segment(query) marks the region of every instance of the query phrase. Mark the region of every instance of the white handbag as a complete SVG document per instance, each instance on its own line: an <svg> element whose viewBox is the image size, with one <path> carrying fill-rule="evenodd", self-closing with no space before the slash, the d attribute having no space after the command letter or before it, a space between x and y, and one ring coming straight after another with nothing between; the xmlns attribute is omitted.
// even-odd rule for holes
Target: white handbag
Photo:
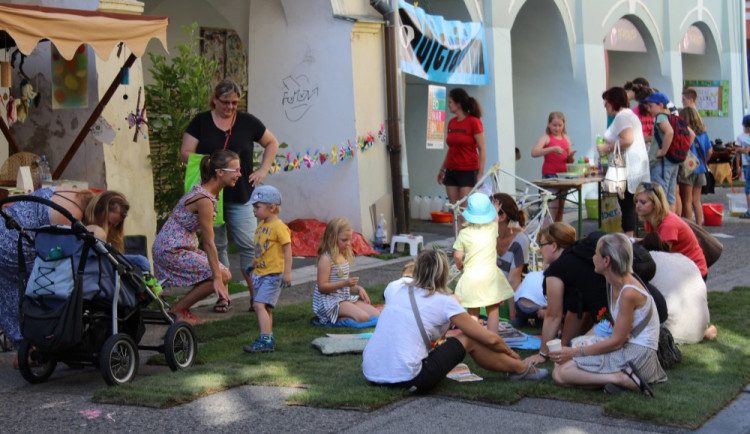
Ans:
<svg viewBox="0 0 750 434"><path fill-rule="evenodd" d="M619 141L616 141L612 157L610 158L609 165L602 183L602 188L605 193L614 194L616 193L620 199L624 199L624 195L627 185L627 171L624 159L622 156Z"/></svg>

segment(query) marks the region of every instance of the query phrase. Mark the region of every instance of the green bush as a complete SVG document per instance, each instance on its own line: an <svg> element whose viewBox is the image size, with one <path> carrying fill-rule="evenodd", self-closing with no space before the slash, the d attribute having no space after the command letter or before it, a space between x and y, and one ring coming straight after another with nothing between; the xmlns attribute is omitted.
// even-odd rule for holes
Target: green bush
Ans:
<svg viewBox="0 0 750 434"><path fill-rule="evenodd" d="M182 26L183 30L191 36L189 42L175 46L173 53L177 54L170 58L160 55L148 54L153 65L149 70L155 83L146 85L146 106L150 124L150 138L152 142L151 161L154 177L155 209L160 227L184 192L183 189L185 170L180 160L180 151L183 133L194 116L200 112L208 109L207 104L212 91L210 81L218 69L218 64L201 56L199 50L200 37L198 23L193 23L190 27Z"/></svg>

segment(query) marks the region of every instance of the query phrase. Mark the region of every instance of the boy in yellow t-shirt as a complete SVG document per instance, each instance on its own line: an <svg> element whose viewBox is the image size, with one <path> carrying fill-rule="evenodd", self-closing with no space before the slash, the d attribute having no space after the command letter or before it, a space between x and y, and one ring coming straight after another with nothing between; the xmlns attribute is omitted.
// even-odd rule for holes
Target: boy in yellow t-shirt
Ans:
<svg viewBox="0 0 750 434"><path fill-rule="evenodd" d="M282 287L287 287L291 285L291 278L292 258L290 229L278 218L281 208L281 193L274 186L264 185L255 188L250 199L254 214L258 221L254 239L255 249L255 257L251 266L253 283L255 290L255 294L252 306L257 316L260 330L260 337L254 342L243 347L244 351L251 353L266 352L272 352L276 349L272 331L272 316L274 307L278 300ZM251 274L249 269L247 274Z"/></svg>

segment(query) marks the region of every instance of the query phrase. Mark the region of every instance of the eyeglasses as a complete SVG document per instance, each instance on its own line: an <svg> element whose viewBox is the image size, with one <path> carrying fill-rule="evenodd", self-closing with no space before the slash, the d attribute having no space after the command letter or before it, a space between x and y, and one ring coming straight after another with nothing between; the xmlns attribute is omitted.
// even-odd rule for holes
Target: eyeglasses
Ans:
<svg viewBox="0 0 750 434"><path fill-rule="evenodd" d="M241 174L241 168L232 169L228 168L220 168L216 170L222 171L228 173L232 173Z"/></svg>
<svg viewBox="0 0 750 434"><path fill-rule="evenodd" d="M217 98L217 101L226 106L237 106L239 103L238 99L237 101L233 100L234 101L224 100Z"/></svg>
<svg viewBox="0 0 750 434"><path fill-rule="evenodd" d="M544 246L553 244L553 242L547 242L545 243L540 243L539 246L540 249Z"/></svg>

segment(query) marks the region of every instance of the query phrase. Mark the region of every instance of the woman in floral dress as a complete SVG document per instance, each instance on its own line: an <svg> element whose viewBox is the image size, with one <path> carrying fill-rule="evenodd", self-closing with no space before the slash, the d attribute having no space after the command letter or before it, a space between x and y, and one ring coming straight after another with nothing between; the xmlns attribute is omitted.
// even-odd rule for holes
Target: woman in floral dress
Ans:
<svg viewBox="0 0 750 434"><path fill-rule="evenodd" d="M200 166L201 183L195 186L182 197L155 239L152 249L155 275L160 280L165 280L164 285L170 287L195 285L172 309L178 320L182 320L194 325L205 322L191 313L190 306L214 292L221 301L230 302L227 285L231 278L231 274L227 268L219 262L217 250L214 243L213 221L216 213L216 204L219 193L224 187L234 185L241 175L239 157L234 151L219 150L202 158ZM201 230L202 250L199 249L199 242L197 231Z"/></svg>

